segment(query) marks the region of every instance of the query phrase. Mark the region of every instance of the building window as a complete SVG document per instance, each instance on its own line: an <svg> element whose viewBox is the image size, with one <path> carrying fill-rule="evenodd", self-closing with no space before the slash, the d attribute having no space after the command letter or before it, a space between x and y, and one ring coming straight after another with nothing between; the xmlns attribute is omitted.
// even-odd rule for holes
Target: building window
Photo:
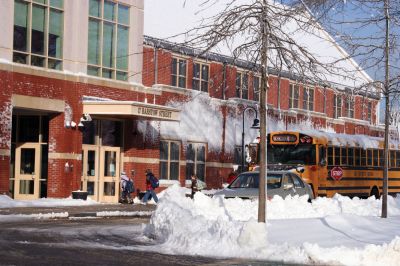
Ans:
<svg viewBox="0 0 400 266"><path fill-rule="evenodd" d="M303 91L303 109L313 111L314 103L314 89L305 87Z"/></svg>
<svg viewBox="0 0 400 266"><path fill-rule="evenodd" d="M63 0L15 0L14 13L13 59L13 62L31 65L35 66L60 70L62 69L63 26L64 21L63 14Z"/></svg>
<svg viewBox="0 0 400 266"><path fill-rule="evenodd" d="M367 120L371 123L372 123L372 103L370 102L368 102L367 116Z"/></svg>
<svg viewBox="0 0 400 266"><path fill-rule="evenodd" d="M254 101L260 101L260 77L256 76L253 76L253 85L254 97Z"/></svg>
<svg viewBox="0 0 400 266"><path fill-rule="evenodd" d="M128 79L129 35L129 7L106 0L90 0L89 5L89 21L88 44L88 66L87 71L88 75L97 76L105 78L122 80L125 81Z"/></svg>
<svg viewBox="0 0 400 266"><path fill-rule="evenodd" d="M347 117L352 118L354 118L354 100L350 95L348 98L347 96L346 103L347 113Z"/></svg>
<svg viewBox="0 0 400 266"><path fill-rule="evenodd" d="M299 104L299 86L294 84L290 84L290 89L289 104L289 108L298 108Z"/></svg>
<svg viewBox="0 0 400 266"><path fill-rule="evenodd" d="M248 99L248 76L246 73L242 72L237 72L236 75L236 97L244 99Z"/></svg>
<svg viewBox="0 0 400 266"><path fill-rule="evenodd" d="M342 99L341 95L336 95L335 93L334 97L333 108L334 113L333 116L334 118L338 118L342 116Z"/></svg>
<svg viewBox="0 0 400 266"><path fill-rule="evenodd" d="M160 141L160 173L159 175L161 179L178 180L179 178L179 155L180 147L179 142L173 141Z"/></svg>
<svg viewBox="0 0 400 266"><path fill-rule="evenodd" d="M185 59L173 58L172 61L171 83L172 86L183 88L186 88L186 75L187 63Z"/></svg>
<svg viewBox="0 0 400 266"><path fill-rule="evenodd" d="M192 89L197 90L203 91L204 92L208 92L209 76L209 65L205 64L198 63L194 63L193 66L193 74L192 85Z"/></svg>
<svg viewBox="0 0 400 266"><path fill-rule="evenodd" d="M195 174L199 179L204 181L205 175L205 163L206 145L202 143L190 143L187 145L186 158L186 179L190 179L192 174Z"/></svg>

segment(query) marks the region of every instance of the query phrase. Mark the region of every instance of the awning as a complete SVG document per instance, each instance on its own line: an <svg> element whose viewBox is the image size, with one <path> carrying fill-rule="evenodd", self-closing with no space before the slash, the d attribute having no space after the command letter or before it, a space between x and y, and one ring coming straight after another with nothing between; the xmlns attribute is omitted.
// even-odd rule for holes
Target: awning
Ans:
<svg viewBox="0 0 400 266"><path fill-rule="evenodd" d="M165 106L133 101L83 101L83 113L92 115L113 116L131 117L146 118L150 120L167 121L180 121L180 113L179 109Z"/></svg>

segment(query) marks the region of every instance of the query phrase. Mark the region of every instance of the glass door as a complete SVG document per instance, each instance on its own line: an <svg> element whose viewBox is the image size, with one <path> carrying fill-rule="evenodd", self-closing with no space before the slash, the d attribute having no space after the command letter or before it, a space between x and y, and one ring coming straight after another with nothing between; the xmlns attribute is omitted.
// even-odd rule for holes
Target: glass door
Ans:
<svg viewBox="0 0 400 266"><path fill-rule="evenodd" d="M20 200L30 200L39 198L40 193L39 189L40 179L41 155L40 148L40 144L36 143L25 143L17 146L15 156L15 189L14 198Z"/></svg>
<svg viewBox="0 0 400 266"><path fill-rule="evenodd" d="M99 186L99 201L102 202L117 203L119 196L119 190L120 168L120 147L106 147L102 146L104 147L100 147L100 170L99 177L100 175Z"/></svg>
<svg viewBox="0 0 400 266"><path fill-rule="evenodd" d="M88 192L88 196L97 201L99 200L98 186L99 174L99 156L98 147L94 145L82 145L82 161L83 163L81 180L82 184L81 189Z"/></svg>

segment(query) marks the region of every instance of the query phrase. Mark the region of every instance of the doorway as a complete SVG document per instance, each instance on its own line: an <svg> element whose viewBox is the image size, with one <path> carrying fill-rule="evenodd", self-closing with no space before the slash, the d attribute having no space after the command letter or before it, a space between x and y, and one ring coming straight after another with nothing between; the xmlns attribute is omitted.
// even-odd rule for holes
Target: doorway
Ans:
<svg viewBox="0 0 400 266"><path fill-rule="evenodd" d="M26 115L22 114L13 115L12 120L12 136L10 170L10 191L14 198L20 200L29 200L36 199L47 196L48 156L48 141L49 117L45 115Z"/></svg>
<svg viewBox="0 0 400 266"><path fill-rule="evenodd" d="M89 196L96 201L107 203L117 203L119 198L120 166L121 162L120 158L123 135L123 122L115 120L93 120L85 124L83 131L82 158L82 170L81 187L83 191L87 191Z"/></svg>

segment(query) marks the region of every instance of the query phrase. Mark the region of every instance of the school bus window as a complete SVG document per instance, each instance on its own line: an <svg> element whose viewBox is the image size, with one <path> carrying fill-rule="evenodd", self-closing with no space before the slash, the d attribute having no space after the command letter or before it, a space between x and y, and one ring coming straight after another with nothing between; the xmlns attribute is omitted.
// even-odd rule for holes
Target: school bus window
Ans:
<svg viewBox="0 0 400 266"><path fill-rule="evenodd" d="M326 164L326 148L324 146L320 146L319 149L319 163L321 166L325 166Z"/></svg>
<svg viewBox="0 0 400 266"><path fill-rule="evenodd" d="M373 164L374 166L378 166L379 165L378 156L378 150L375 149L373 152Z"/></svg>
<svg viewBox="0 0 400 266"><path fill-rule="evenodd" d="M361 152L361 166L366 166L366 159L367 153L365 149L362 149Z"/></svg>
<svg viewBox="0 0 400 266"><path fill-rule="evenodd" d="M334 150L334 155L335 159L334 163L335 165L339 165L341 164L340 159L341 154L340 151L340 147L335 147Z"/></svg>
<svg viewBox="0 0 400 266"><path fill-rule="evenodd" d="M342 147L341 150L341 165L345 166L346 164L347 166L347 147Z"/></svg>
<svg viewBox="0 0 400 266"><path fill-rule="evenodd" d="M384 151L383 150L379 150L379 164L380 166L384 166Z"/></svg>
<svg viewBox="0 0 400 266"><path fill-rule="evenodd" d="M400 167L400 151L396 151L396 167Z"/></svg>
<svg viewBox="0 0 400 266"><path fill-rule="evenodd" d="M349 147L347 153L348 151L348 164L349 166L353 166L354 164L354 149L351 147Z"/></svg>
<svg viewBox="0 0 400 266"><path fill-rule="evenodd" d="M372 149L368 149L367 152L367 164L368 166L372 166L373 152L373 150Z"/></svg>
<svg viewBox="0 0 400 266"><path fill-rule="evenodd" d="M333 149L333 147L329 146L328 149L328 165L334 165Z"/></svg>
<svg viewBox="0 0 400 266"><path fill-rule="evenodd" d="M390 151L390 167L393 167L394 169L395 165L395 151Z"/></svg>
<svg viewBox="0 0 400 266"><path fill-rule="evenodd" d="M361 164L360 156L361 152L361 149L359 148L355 148L355 156L354 154L355 160L355 166L360 166Z"/></svg>

